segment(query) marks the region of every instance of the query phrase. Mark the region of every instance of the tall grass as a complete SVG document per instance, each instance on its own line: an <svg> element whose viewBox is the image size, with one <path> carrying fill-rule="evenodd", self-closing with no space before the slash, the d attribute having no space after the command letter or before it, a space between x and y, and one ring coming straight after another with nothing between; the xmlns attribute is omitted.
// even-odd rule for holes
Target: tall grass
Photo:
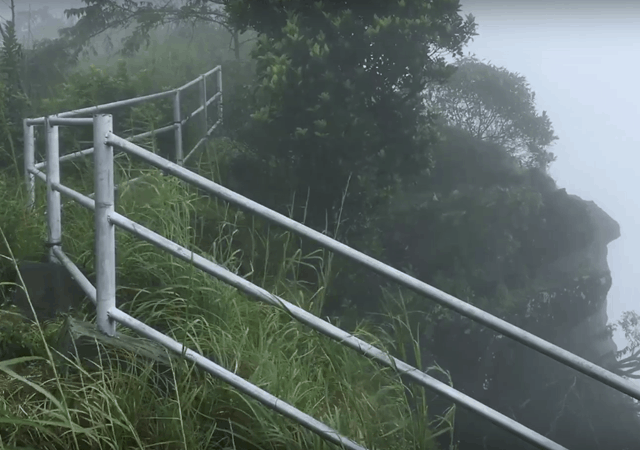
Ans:
<svg viewBox="0 0 640 450"><path fill-rule="evenodd" d="M49 322L23 322L12 308L5 306L0 311L0 449L279 449L317 449L334 448L317 437L176 356L169 356L169 367L162 370L155 363L125 351L96 343L101 357L91 361L59 351L58 342L64 330L65 317ZM382 367L291 319L286 312L246 297L235 289L125 232L117 232L118 307L135 317L372 449L436 449L435 436L453 431L452 412L443 418L430 419L423 388L407 389L393 369ZM318 250L304 254L297 236L270 227L215 199L203 195L175 179L118 156L116 180L121 181L145 173L145 179L118 192L117 210L131 219L245 277L309 311L318 313L332 278L331 254ZM0 174L0 263L3 291L10 292L8 281L21 259L42 257L46 235L43 186L39 182L36 210L27 214L21 180L9 173ZM63 212L63 250L90 275L94 269L93 214L66 201ZM406 316L389 314L386 328L362 321L354 333L368 342L397 354L408 347L420 355L420 343L408 331ZM226 140L213 140L204 151L197 170L216 181L223 181L225 157L236 149ZM157 46L151 65L157 85L180 84L168 75L180 65L171 54L181 47ZM75 163L75 170L64 172L63 183L86 194L93 192L91 160ZM196 65L201 63L197 50L182 48ZM302 267L317 273L314 281L299 276ZM145 64L150 54L128 62ZM88 312L79 318L93 321L93 314ZM20 278L12 289L25 288ZM133 334L120 326L122 334ZM144 143L154 149L155 141Z"/></svg>
<svg viewBox="0 0 640 450"><path fill-rule="evenodd" d="M412 408L421 390L407 391L396 374L291 320L290 316L280 309L254 301L221 282L123 232L117 232L118 297L119 307L259 386L373 449L435 449L427 408ZM90 365L78 359L63 357L54 350L55 332L62 325L60 321L48 324L34 323L26 331L41 339L32 338L34 356L10 359L0 363L4 393L1 402L0 437L4 448L98 449L109 448L182 448L313 449L331 448L317 437L178 358L172 358L168 387L160 390L154 365L119 350L100 348L110 356ZM144 180L120 192L118 211L186 247L194 249L237 273L252 256L232 247L232 241L244 224L253 223L227 206L201 196L177 180L152 171ZM263 227L248 227L251 238L282 257L278 260L270 259L262 277L267 286L302 307L309 308L323 286L302 285L295 280L296 267L322 255L304 255L292 248L297 240L287 232L269 237L262 234ZM63 249L91 272L92 268L93 237L91 213L73 204L67 204L64 213ZM363 323L355 333L377 346L388 347L398 337ZM196 225L212 227L209 248L197 248L198 236ZM16 214L22 203L18 198L2 206ZM16 264L9 241L4 259ZM31 217L44 221L41 211ZM328 279L330 274L324 273L318 279ZM439 429L450 427L444 421Z"/></svg>

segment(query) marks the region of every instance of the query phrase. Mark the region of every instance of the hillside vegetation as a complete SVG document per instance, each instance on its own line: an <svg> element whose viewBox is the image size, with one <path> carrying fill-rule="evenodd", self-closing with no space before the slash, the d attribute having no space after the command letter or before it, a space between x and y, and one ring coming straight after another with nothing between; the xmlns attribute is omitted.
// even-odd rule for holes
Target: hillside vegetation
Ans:
<svg viewBox="0 0 640 450"><path fill-rule="evenodd" d="M182 8L133 2L125 12L113 1L83 0L84 6L71 12L77 20L56 39L21 40L23 14L3 25L0 88L0 301L0 449L118 449L321 449L333 446L177 357L160 354L163 364L102 344L100 357L90 361L62 345L69 321L65 313L54 320L25 321L12 301L21 283L16 264L46 259L45 187L39 182L35 210L27 212L22 169L22 119L120 100L180 86L219 64L223 65L224 124L187 166L203 175L620 374L637 378L639 343L637 314L630 312L619 325L626 330L630 345L618 352L611 340L611 328L601 316L611 282L605 246L620 235L618 224L595 205L560 190L548 174L555 137L550 117L538 111L532 89L522 76L463 54L476 29L472 18L461 17L457 0L372 1L365 9L358 2L184 1ZM444 309L305 241L120 154L116 159L118 182L145 174L145 179L118 192L117 211L397 356L569 448L624 450L640 440L637 404ZM423 389L404 384L395 373L304 327L279 309L261 303L124 232L117 231L118 307L371 449L528 449L524 443ZM62 249L90 276L94 273L92 213L65 200ZM113 112L117 135L128 136L172 123L171 103L160 100ZM63 165L63 183L83 193L93 192L93 165L89 158ZM91 131L61 128L61 154L91 147ZM148 138L139 145L173 160L174 144L172 133ZM185 149L191 149L203 133L196 120L185 128ZM70 315L90 322L95 316L87 302ZM185 97L184 111L198 107L197 92ZM38 134L40 158L44 147Z"/></svg>

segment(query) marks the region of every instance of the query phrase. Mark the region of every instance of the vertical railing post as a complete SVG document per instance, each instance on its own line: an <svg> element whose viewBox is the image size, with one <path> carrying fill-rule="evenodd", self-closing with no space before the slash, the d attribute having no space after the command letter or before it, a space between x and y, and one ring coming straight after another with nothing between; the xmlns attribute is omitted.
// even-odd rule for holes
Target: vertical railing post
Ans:
<svg viewBox="0 0 640 450"><path fill-rule="evenodd" d="M35 160L35 143L34 126L27 123L27 119L23 119L23 134L24 146L23 150L24 164L24 172L27 204L27 208L29 211L33 209L35 205L35 175L29 171L34 168Z"/></svg>
<svg viewBox="0 0 640 450"><path fill-rule="evenodd" d="M107 335L114 336L116 329L115 323L108 315L109 310L116 307L116 272L115 249L115 233L114 226L109 220L114 211L114 178L113 147L106 142L107 137L113 132L112 116L108 114L99 114L94 116L94 146L95 198L95 255L97 310L97 324L100 330Z"/></svg>
<svg viewBox="0 0 640 450"><path fill-rule="evenodd" d="M221 65L219 69L217 72L217 87L218 91L220 94L220 96L218 100L218 120L220 124L221 125L223 121L223 98L222 75L222 67Z"/></svg>
<svg viewBox="0 0 640 450"><path fill-rule="evenodd" d="M46 138L46 175L47 197L47 216L48 232L49 262L59 262L52 248L61 246L62 233L61 224L61 200L60 193L53 188L53 185L60 183L59 141L59 134L58 126L51 126L49 122L49 116L47 116L44 123Z"/></svg>
<svg viewBox="0 0 640 450"><path fill-rule="evenodd" d="M201 78L199 86L200 86L200 101L203 108L202 114L203 128L203 137L207 137L208 128L207 105L207 99L206 78L204 74L200 76Z"/></svg>
<svg viewBox="0 0 640 450"><path fill-rule="evenodd" d="M176 157L176 162L179 166L183 166L183 157L184 159L183 150L182 132L181 113L181 93L180 89L176 89L173 104L173 114L174 130L174 134Z"/></svg>

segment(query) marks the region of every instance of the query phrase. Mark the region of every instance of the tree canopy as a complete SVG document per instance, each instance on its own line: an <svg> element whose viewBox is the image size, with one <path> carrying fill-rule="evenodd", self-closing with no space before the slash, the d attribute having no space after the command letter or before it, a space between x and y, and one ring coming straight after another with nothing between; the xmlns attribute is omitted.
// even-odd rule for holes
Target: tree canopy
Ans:
<svg viewBox="0 0 640 450"><path fill-rule="evenodd" d="M465 57L458 60L455 65L456 69L452 76L443 84L430 84L424 95L427 103L442 114L450 124L463 128L477 138L500 145L516 156L526 165L546 168L556 158L547 149L556 139L551 122L545 111L540 114L536 110L535 95L525 78L504 68L483 62L474 57Z"/></svg>
<svg viewBox="0 0 640 450"><path fill-rule="evenodd" d="M145 45L149 45L152 30L165 25L206 23L219 25L225 28L231 33L234 51L237 59L240 59L240 48L242 44L238 32L229 23L225 7L229 2L225 0L187 0L180 2L156 0L147 1L125 0L81 0L86 6L66 10L66 17L76 19L76 23L61 30L61 36L70 48L77 52L92 44L93 39L104 34L107 44L112 45L110 35L103 33L119 29L128 29L122 41L122 53L132 54Z"/></svg>
<svg viewBox="0 0 640 450"><path fill-rule="evenodd" d="M472 17L462 18L458 1L403 0L394 2L318 2L272 0L266 2L232 1L227 5L230 23L242 30L251 29L260 35L252 56L257 60L257 85L254 92L252 121L247 128L246 139L255 152L249 158L255 164L252 172L243 168L245 179L264 180L252 193L268 204L281 208L292 191L307 201L306 220L315 227L334 226L343 207L342 219L354 230L365 225L366 219L398 186L430 168L429 145L436 140L432 119L418 96L432 80L444 80L452 71L442 54L458 55L474 34L475 25Z"/></svg>

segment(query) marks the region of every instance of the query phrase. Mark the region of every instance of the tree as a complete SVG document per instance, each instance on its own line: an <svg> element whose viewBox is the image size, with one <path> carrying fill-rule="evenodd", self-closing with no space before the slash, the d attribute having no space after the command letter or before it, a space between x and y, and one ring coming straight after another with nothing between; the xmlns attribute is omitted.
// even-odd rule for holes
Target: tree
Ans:
<svg viewBox="0 0 640 450"><path fill-rule="evenodd" d="M631 311L626 311L618 322L611 327L612 332L616 329L621 328L625 335L628 345L617 353L617 362L613 369L616 373L622 376L634 379L640 379L640 316L637 312Z"/></svg>
<svg viewBox="0 0 640 450"><path fill-rule="evenodd" d="M15 5L13 0L10 2L11 19L4 24L0 23L0 35L2 42L0 49L0 146L9 148L10 154L9 159L4 155L0 155L0 168L6 166L10 161L18 172L18 153L17 147L21 134L22 119L28 103L22 83L23 55L22 47L18 40L15 24Z"/></svg>
<svg viewBox="0 0 640 450"><path fill-rule="evenodd" d="M244 42L240 42L240 35L235 28L230 25L224 8L227 0L185 0L179 3L172 0L156 0L146 1L124 0L82 0L86 6L79 8L73 8L65 11L67 17L77 18L77 22L72 26L61 30L61 36L78 51L87 47L92 39L109 30L122 29L131 29L131 33L123 39L123 53L130 53L136 51L142 46L150 42L150 31L165 25L203 22L217 24L228 30L231 35L236 58L240 59L240 47ZM111 43L107 34L107 43Z"/></svg>
<svg viewBox="0 0 640 450"><path fill-rule="evenodd" d="M278 209L290 201L292 191L307 201L304 216L308 224L317 228L334 227L340 217L347 222L348 229L361 231L367 227L373 211L386 201L399 184L421 173L429 167L428 147L435 139L431 116L427 115L419 95L431 80L443 80L451 73L442 53L459 54L474 34L475 25L472 17L462 18L458 0L415 0L355 2L291 1L272 0L262 2L231 0L227 5L230 23L241 31L252 29L258 33L259 38L253 54L257 62L258 83L255 90L253 119L244 136L254 152L239 166L238 176L251 196ZM342 200L345 190L347 195L343 205Z"/></svg>
<svg viewBox="0 0 640 450"><path fill-rule="evenodd" d="M554 134L552 124L546 113L538 114L535 105L535 96L525 78L504 68L500 68L472 57L466 57L457 61L455 74L443 84L431 85L425 93L425 98L428 104L440 112L450 124L463 128L477 138L499 144L518 157L525 165L546 168L555 158L553 154L548 152L548 148L557 138Z"/></svg>
<svg viewBox="0 0 640 450"><path fill-rule="evenodd" d="M20 70L23 56L22 49L17 37L15 23L15 14L13 14L13 5L12 7L12 19L4 24L0 24L0 35L2 38L2 49L0 53L0 69L5 82L12 87L17 87L21 85L20 74Z"/></svg>

